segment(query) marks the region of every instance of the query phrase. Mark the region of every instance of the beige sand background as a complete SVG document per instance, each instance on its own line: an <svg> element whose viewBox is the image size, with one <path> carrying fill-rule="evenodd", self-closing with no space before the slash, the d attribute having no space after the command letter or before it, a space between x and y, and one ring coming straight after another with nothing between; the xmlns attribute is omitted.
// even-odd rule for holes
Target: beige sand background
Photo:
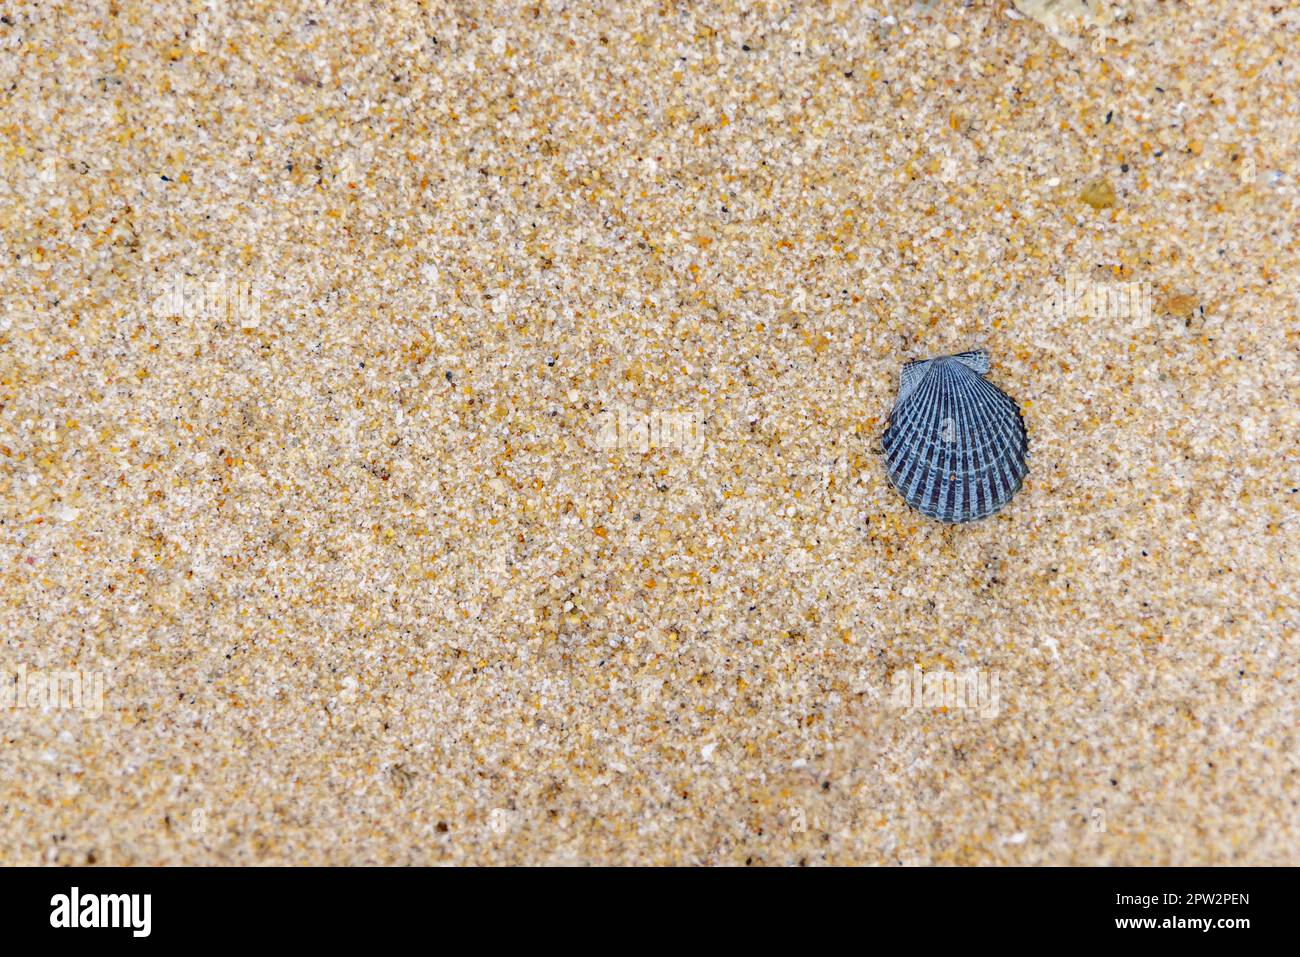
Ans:
<svg viewBox="0 0 1300 957"><path fill-rule="evenodd" d="M84 3L6 3L0 24L4 245L0 279L0 672L0 861L7 863L430 863L988 864L1297 863L1297 155L1297 13L1280 3L1130 3L1106 26L1048 27L1000 2L831 4L339 3ZM980 346L992 351L991 380L1021 401L1032 441L1029 483L1005 512L975 525L945 528L910 511L885 481L878 445L903 361ZM981 698L896 698L916 673L976 676ZM171 315L161 293L180 282L228 290ZM38 690L58 676L84 680L82 705ZM628 409L671 427L638 435Z"/></svg>

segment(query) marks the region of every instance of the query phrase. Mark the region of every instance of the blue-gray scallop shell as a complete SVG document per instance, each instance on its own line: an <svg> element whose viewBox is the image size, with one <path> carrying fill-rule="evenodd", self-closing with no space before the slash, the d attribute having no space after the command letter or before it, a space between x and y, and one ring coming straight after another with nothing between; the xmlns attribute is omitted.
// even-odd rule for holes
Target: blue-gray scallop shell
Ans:
<svg viewBox="0 0 1300 957"><path fill-rule="evenodd" d="M910 362L902 369L899 391L882 441L889 480L909 504L927 516L944 522L957 523L985 518L1005 506L1018 491L1027 472L1028 439L1018 404L984 378L990 367L988 353L983 350Z"/></svg>

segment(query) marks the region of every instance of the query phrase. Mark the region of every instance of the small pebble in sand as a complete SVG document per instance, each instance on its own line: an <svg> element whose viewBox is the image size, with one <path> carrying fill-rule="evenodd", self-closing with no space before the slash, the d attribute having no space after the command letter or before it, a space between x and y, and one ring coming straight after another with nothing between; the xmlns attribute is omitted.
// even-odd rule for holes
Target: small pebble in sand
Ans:
<svg viewBox="0 0 1300 957"><path fill-rule="evenodd" d="M1196 308L1199 303L1196 295L1185 293L1174 293L1162 301L1162 311L1167 314L1182 318L1189 316Z"/></svg>
<svg viewBox="0 0 1300 957"><path fill-rule="evenodd" d="M1086 184L1080 193L1080 199L1094 209L1100 210L1113 207L1116 202L1116 194L1114 188L1107 178L1099 177Z"/></svg>

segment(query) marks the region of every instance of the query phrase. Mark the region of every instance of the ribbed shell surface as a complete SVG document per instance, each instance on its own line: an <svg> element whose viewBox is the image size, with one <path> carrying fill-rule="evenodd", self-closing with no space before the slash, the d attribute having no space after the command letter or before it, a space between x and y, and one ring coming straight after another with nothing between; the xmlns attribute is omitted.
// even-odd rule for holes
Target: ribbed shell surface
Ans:
<svg viewBox="0 0 1300 957"><path fill-rule="evenodd" d="M1019 489L1027 472L1027 435L1018 405L981 375L989 368L987 353L975 352L911 363L903 370L899 395L882 440L889 480L910 505L929 517L953 524L987 517L1005 506Z"/></svg>

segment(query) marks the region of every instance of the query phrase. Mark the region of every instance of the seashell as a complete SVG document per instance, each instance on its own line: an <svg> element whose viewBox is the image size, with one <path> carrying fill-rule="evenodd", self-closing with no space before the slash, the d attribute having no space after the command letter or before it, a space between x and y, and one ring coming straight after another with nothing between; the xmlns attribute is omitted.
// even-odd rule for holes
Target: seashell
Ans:
<svg viewBox="0 0 1300 957"><path fill-rule="evenodd" d="M1018 491L1027 472L1028 439L1018 404L984 378L990 367L988 352L981 350L906 363L901 373L899 392L882 439L889 481L909 504L927 516L950 524L985 518L1005 506Z"/></svg>

